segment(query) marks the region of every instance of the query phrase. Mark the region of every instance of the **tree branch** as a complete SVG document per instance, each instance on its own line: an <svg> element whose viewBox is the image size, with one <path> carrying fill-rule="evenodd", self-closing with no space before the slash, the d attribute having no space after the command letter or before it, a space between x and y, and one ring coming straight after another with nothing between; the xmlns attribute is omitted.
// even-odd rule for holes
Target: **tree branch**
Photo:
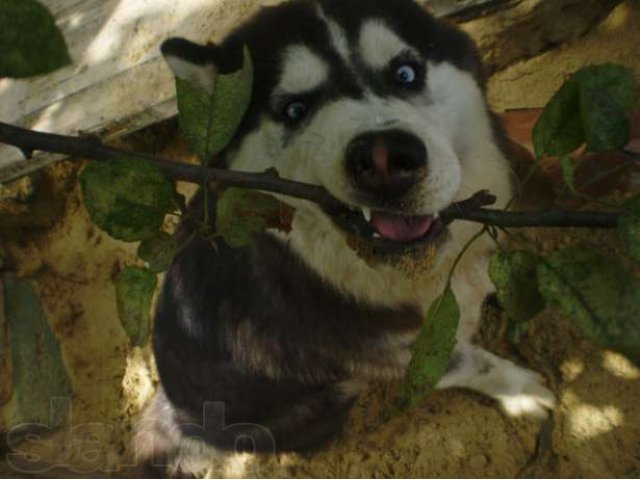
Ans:
<svg viewBox="0 0 640 480"><path fill-rule="evenodd" d="M336 208L343 205L323 188L316 186L281 179L274 173L254 174L189 165L153 155L131 152L103 145L97 138L87 137L83 138L66 136L32 131L0 122L0 142L18 147L28 158L37 150L67 155L80 159L87 159L105 161L123 157L149 162L174 179L199 184L214 182L233 187L255 189L286 195L311 201L329 207Z"/></svg>
<svg viewBox="0 0 640 480"><path fill-rule="evenodd" d="M617 228L620 213L587 211L570 211L558 209L553 209L548 211L530 212L513 212L501 210L481 209L467 211L460 215L456 215L457 219L466 220L496 227L505 228L547 227L568 228L587 228L610 229Z"/></svg>
<svg viewBox="0 0 640 480"><path fill-rule="evenodd" d="M104 161L122 157L149 162L174 179L202 185L206 182L215 182L226 186L259 190L307 200L317 204L328 210L339 210L349 208L333 196L323 187L281 179L276 172L270 172L255 174L185 164L161 157L127 151L103 145L98 139L74 137L38 132L0 122L0 142L18 147L28 159L36 150L67 155L81 160L85 159ZM616 228L619 214L598 212L553 210L544 212L512 212L482 208L492 205L496 202L496 198L488 192L482 191L467 200L452 205L440 214L445 222L456 220L464 220L502 228L547 227L567 227Z"/></svg>

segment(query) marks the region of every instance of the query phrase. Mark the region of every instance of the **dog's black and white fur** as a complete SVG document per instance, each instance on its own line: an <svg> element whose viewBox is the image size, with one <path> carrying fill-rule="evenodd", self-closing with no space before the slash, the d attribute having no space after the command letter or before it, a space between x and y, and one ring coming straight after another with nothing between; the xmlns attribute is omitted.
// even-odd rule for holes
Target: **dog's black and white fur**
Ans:
<svg viewBox="0 0 640 480"><path fill-rule="evenodd" d="M369 379L402 377L411 355L411 346L428 307L443 290L452 262L479 226L457 221L438 237L436 253L427 266L411 271L388 259L400 254L380 255L380 261L363 260L347 242L347 233L316 205L283 197L296 211L290 233L267 232L250 247L237 249L196 237L178 255L166 279L156 314L154 345L162 389L141 423L138 445L152 461L178 464L178 469L188 470L196 457L227 450L296 451L317 447L338 431L354 399ZM238 134L221 157L229 168L252 172L276 169L282 177L323 186L344 203L362 211L362 218L377 228L372 240L389 245L406 241L438 224L437 212L486 188L505 204L512 192L503 134L485 102L483 76L473 41L454 27L436 20L412 0L294 0L263 10L219 45L199 46L178 38L166 42L162 50L175 75L211 90L217 75L240 67L243 47L248 46L255 65L255 84L252 102ZM456 271L452 286L463 311L454 361L438 388L467 387L495 398L509 415L543 415L553 404L553 395L544 387L538 375L471 344L483 301L492 288L486 272L491 242L482 238L471 248ZM196 197L195 208L202 208L202 198Z"/></svg>

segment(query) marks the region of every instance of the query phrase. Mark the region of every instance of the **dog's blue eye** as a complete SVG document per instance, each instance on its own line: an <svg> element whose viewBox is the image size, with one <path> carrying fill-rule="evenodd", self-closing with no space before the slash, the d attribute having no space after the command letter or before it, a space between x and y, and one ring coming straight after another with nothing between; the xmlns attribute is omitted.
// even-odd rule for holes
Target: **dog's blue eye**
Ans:
<svg viewBox="0 0 640 480"><path fill-rule="evenodd" d="M306 104L301 102L292 102L286 106L284 110L284 114L289 121L294 122L298 122L304 119L308 112L308 108Z"/></svg>
<svg viewBox="0 0 640 480"><path fill-rule="evenodd" d="M396 78L399 83L403 85L410 85L414 83L417 79L417 75L416 71L412 66L408 65L402 65L397 69L396 74Z"/></svg>

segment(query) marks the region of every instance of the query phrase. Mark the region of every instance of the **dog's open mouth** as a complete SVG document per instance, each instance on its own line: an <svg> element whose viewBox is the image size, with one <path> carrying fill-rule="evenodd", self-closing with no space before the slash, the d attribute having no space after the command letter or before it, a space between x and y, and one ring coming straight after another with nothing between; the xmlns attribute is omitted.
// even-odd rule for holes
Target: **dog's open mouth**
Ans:
<svg viewBox="0 0 640 480"><path fill-rule="evenodd" d="M376 231L374 237L378 236L383 239L396 242L409 243L420 239L426 236L438 221L438 217L434 216L407 216L377 212L373 212L371 216L370 224Z"/></svg>
<svg viewBox="0 0 640 480"><path fill-rule="evenodd" d="M453 203L438 214L430 215L418 215L400 212L377 210L361 207L357 208L338 203L334 203L332 207L324 206L323 210L340 229L372 246L374 253L387 254L400 254L416 251L421 247L432 245L439 246L446 238L447 226L462 214L470 212L496 204L497 198L486 190L482 190L465 200Z"/></svg>
<svg viewBox="0 0 640 480"><path fill-rule="evenodd" d="M371 210L367 208L354 209L346 208L326 212L338 226L350 234L357 236L371 244L375 250L381 253L402 253L439 240L445 231L445 224L439 215L415 215Z"/></svg>

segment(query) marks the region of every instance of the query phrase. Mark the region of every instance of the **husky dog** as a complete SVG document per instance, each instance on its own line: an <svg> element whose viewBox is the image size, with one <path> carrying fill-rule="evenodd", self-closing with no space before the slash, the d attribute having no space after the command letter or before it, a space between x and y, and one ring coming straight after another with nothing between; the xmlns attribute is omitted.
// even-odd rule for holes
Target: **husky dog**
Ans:
<svg viewBox="0 0 640 480"><path fill-rule="evenodd" d="M454 260L480 227L461 220L445 226L437 213L483 189L490 190L504 207L512 192L505 136L485 101L483 75L477 51L467 35L432 16L412 0L294 0L262 10L219 45L197 45L183 39L167 40L162 52L175 75L210 90L218 75L239 69L245 45L250 50L256 70L252 102L236 137L220 158L227 168L250 172L276 171L284 178L322 186L347 206L344 212L329 212L310 202L281 198L296 209L289 233L266 232L247 248L233 248L195 236L177 256L165 282L155 320L154 348L162 387L142 423L138 445L155 462L172 462L189 452L228 451L295 452L316 447L337 433L352 403L369 379L397 379L403 375L411 356L412 344L430 305L443 292ZM494 398L508 414L544 416L555 400L538 375L472 344L484 299L493 289L486 270L492 242L482 237L466 252L451 282L462 312L454 359L437 388L467 387ZM197 196L193 208L203 209L203 196Z"/></svg>

